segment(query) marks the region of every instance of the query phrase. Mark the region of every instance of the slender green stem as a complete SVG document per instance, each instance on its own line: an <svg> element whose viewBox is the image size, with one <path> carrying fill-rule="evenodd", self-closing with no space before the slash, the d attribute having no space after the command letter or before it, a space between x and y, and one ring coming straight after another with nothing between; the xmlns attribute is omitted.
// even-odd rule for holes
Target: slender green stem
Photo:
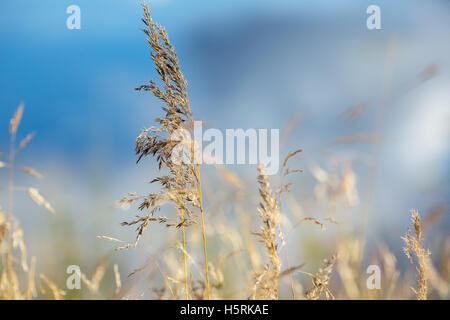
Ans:
<svg viewBox="0 0 450 320"><path fill-rule="evenodd" d="M206 288L208 299L209 301L210 299L210 287L208 269L207 249L206 242L206 234L205 229L204 214L202 196L202 190L201 186L200 173L198 168L198 177L199 197L200 204L201 218L202 228L203 246L204 254L205 268L206 284Z"/></svg>
<svg viewBox="0 0 450 320"><path fill-rule="evenodd" d="M184 268L185 288L185 296L186 300L189 300L188 278L187 265L187 259L186 254L187 256L186 247L185 231L184 222L184 211L185 210L181 209L181 216L182 222L183 224L181 228L182 232L183 251L184 259Z"/></svg>
<svg viewBox="0 0 450 320"><path fill-rule="evenodd" d="M200 211L201 215L202 233L203 246L204 256L205 270L206 288L208 300L210 300L210 288L208 266L206 238L205 224L202 194L202 189L199 164L194 163L196 159L195 156L195 144L196 140L195 133L195 124L192 114L190 114L190 118L193 128L193 140L191 144L191 165L192 171L195 176L199 195Z"/></svg>

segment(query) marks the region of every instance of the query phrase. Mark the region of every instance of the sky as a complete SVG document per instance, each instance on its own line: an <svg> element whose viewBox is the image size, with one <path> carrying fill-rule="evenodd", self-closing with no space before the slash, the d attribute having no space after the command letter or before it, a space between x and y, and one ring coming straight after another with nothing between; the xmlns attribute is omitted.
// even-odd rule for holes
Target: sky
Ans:
<svg viewBox="0 0 450 320"><path fill-rule="evenodd" d="M305 168L314 163L326 166L321 150L333 137L366 128L373 129L373 115L364 116L355 128L338 121L340 114L349 107L363 103L378 109L384 102L387 114L380 126L386 136L379 151L379 181L387 181L388 185L380 183L376 200L380 210L387 216L394 211L406 211L416 206L426 208L449 197L449 158L450 14L449 1L287 1L251 0L203 1L159 0L149 2L153 18L166 28L177 50L182 68L189 83L190 99L195 116L218 128L282 128L295 114L301 114L302 120L285 149L300 147L307 151L303 164ZM0 133L0 149L6 152L8 145L8 122L20 102L25 102L25 112L19 137L36 130L36 138L19 161L38 163L48 178L49 194L57 193L63 183L67 191L63 200L72 205L80 204L85 215L96 200L88 196L93 189L98 194L99 179L112 184L106 192L108 204L133 188L145 190L148 179L138 179L155 168L153 163L135 167L134 144L136 136L160 114L160 103L149 94L133 91L136 87L155 77L140 19L142 15L140 1L120 0L49 0L31 1L1 1L0 8ZM366 28L366 8L375 2L382 8L382 29L371 31ZM81 10L81 30L70 30L66 28L67 6L77 4ZM439 75L423 84L416 84L417 75L431 64L439 65ZM349 151L344 146L342 152L364 154L372 149L357 146ZM254 167L241 174L254 177Z"/></svg>

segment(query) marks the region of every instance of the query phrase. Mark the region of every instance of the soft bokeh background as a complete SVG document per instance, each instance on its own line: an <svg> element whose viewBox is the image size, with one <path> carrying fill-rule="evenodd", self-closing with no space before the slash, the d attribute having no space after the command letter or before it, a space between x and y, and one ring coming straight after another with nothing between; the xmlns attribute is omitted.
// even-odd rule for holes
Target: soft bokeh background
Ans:
<svg viewBox="0 0 450 320"><path fill-rule="evenodd" d="M307 216L328 216L327 206L318 205L313 191L317 182L312 173L316 165L329 171L333 159L348 158L357 177L357 191L360 204L345 212L345 221L355 221L357 231L363 226L368 243L387 242L395 253L401 255L400 235L404 234L409 223L409 210L415 208L425 215L432 207L445 205L449 200L450 46L450 1L278 1L252 0L203 1L159 0L149 2L153 18L166 28L175 47L190 88L189 94L194 115L215 128L285 128L299 119L282 148L282 155L295 148L304 150L294 165L306 171L295 179L293 194ZM22 223L31 254L41 257L41 270L50 270L58 279L64 279L66 265L77 264L89 271L103 256L112 256L126 273L139 266L142 257L156 252L164 246L163 227L157 226L139 250L143 255L127 252L113 253L114 244L97 239L96 235L105 234L133 242L134 232L118 225L135 213L135 207L124 213L114 208L114 202L130 191L145 192L153 188L147 184L155 174L155 162L150 159L135 165L134 146L136 136L160 114L160 102L147 93L133 91L136 87L156 77L140 22L142 14L140 1L120 0L99 1L83 0L33 1L17 0L0 2L0 151L8 153L8 123L18 104L24 101L25 111L18 137L35 130L38 134L28 148L18 156L18 163L34 167L46 177L38 182L18 173L17 184L37 186L55 207L57 213L52 216L37 208L25 196L17 195L16 214ZM256 194L255 166L230 166L248 185L247 194ZM371 3L381 6L382 30L368 30L366 9ZM71 3L81 7L81 30L68 30L66 9ZM341 137L361 133L378 136L379 142L339 143ZM354 121L342 119L345 111L360 104L368 108ZM214 220L213 206L219 194L212 191L207 203L208 223ZM449 220L446 215L432 233L448 236ZM294 243L291 247L292 260L304 260L303 250ZM326 241L326 232L317 232L308 241ZM6 194L0 188L0 203L6 208ZM6 170L0 173L2 186L6 186ZM220 192L221 188L211 182L210 189ZM257 199L254 195L248 202L256 207ZM403 256L400 263L408 265Z"/></svg>

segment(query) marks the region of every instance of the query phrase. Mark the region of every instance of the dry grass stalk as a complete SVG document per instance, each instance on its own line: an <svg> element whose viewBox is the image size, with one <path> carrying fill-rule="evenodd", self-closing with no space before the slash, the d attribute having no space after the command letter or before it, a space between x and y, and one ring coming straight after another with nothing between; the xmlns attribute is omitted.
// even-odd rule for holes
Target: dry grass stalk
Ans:
<svg viewBox="0 0 450 320"><path fill-rule="evenodd" d="M362 291L358 284L358 276L361 272L361 267L363 255L364 243L358 238L351 235L347 235L340 238L337 244L337 254L339 257L336 268L339 276L342 282L342 287L348 299L358 299L361 295Z"/></svg>
<svg viewBox="0 0 450 320"><path fill-rule="evenodd" d="M49 212L54 213L55 213L55 211L51 204L41 195L37 189L33 188L27 188L26 191L29 196L38 206L42 206L46 208Z"/></svg>
<svg viewBox="0 0 450 320"><path fill-rule="evenodd" d="M23 235L24 237L23 229L18 226L18 223L13 230L12 235L12 241L13 249L14 249L18 248L21 254L21 260L20 258L22 270L26 272L28 271L27 254L27 250L24 242Z"/></svg>
<svg viewBox="0 0 450 320"><path fill-rule="evenodd" d="M18 128L23 115L24 106L22 103L16 111L10 122L9 130L10 134L10 146L9 163L1 166L0 167L8 167L9 171L8 190L8 212L11 216L13 213L13 209L14 191L16 191L14 180L15 158L17 152L25 148L34 136L34 133L28 134L21 142L17 148L15 144ZM50 212L54 213L54 210L50 203L43 198L35 188L21 188L18 190L25 190L33 201L40 206L44 206ZM29 167L22 167L23 171L39 179L44 177L34 169Z"/></svg>
<svg viewBox="0 0 450 320"><path fill-rule="evenodd" d="M115 242L124 243L125 245L118 247L115 249L116 251L125 250L134 245L129 243L128 243L119 239L107 236L103 236L97 236L97 238Z"/></svg>
<svg viewBox="0 0 450 320"><path fill-rule="evenodd" d="M260 232L257 234L266 249L271 264L265 266L263 271L255 274L255 279L254 298L259 299L278 299L278 280L281 268L281 260L278 252L277 235L279 231L279 204L275 194L272 190L265 169L262 165L258 165L258 170L259 174L258 181L260 188L260 195L262 199L258 212L263 223Z"/></svg>
<svg viewBox="0 0 450 320"><path fill-rule="evenodd" d="M328 286L330 278L331 273L336 260L336 255L334 255L328 260L324 260L324 267L319 269L319 270L315 275L309 274L312 278L313 288L306 292L305 297L309 300L315 300L319 299L322 294L325 294L326 299L335 299Z"/></svg>
<svg viewBox="0 0 450 320"><path fill-rule="evenodd" d="M143 216L138 216L137 220L123 223L123 225L138 225L136 244L151 221L167 222L174 221L164 217L154 217L155 212L159 211L162 204L169 201L176 207L178 214L178 221L167 223L168 228L174 226L181 229L184 247L185 245L185 228L197 222L192 208L197 208L200 212L202 228L206 286L209 298L209 283L204 214L202 196L202 192L199 165L193 162L195 154L193 140L187 142L180 137L174 136L186 128L192 132L194 120L189 103L187 92L188 85L181 71L176 53L164 28L153 22L147 5L143 3L144 16L142 20L145 25L143 31L147 36L147 41L152 50L151 55L163 86L159 87L153 80L135 90L151 91L154 96L162 100L166 106L162 108L165 113L164 117L156 119L157 125L143 130L136 140L136 153L139 162L143 157L150 155L156 157L160 169L166 169L169 174L155 178L151 182L160 184L163 189L159 192L150 194L142 198L139 209L148 212ZM174 161L174 156L179 159L186 155L190 160L185 162ZM181 151L176 148L181 143L188 148ZM122 203L130 203L133 199L129 198ZM190 296L186 285L186 299ZM188 277L186 269L185 278L185 284Z"/></svg>
<svg viewBox="0 0 450 320"><path fill-rule="evenodd" d="M7 221L5 214L0 211L0 250L1 258L0 289L0 299L10 299L15 300L30 299L35 295L34 286L34 277L35 259L33 258L31 262L31 266L28 265L27 260L27 252L23 237L23 231L11 215ZM26 284L26 289L22 292L21 287L20 272L28 273ZM17 250L20 254L20 259L15 257ZM18 260L20 263L20 269L15 266Z"/></svg>
<svg viewBox="0 0 450 320"><path fill-rule="evenodd" d="M36 258L32 257L28 274L28 277L26 289L24 294L25 298L25 299L30 300L34 297L37 296L37 292L35 282L34 280L35 276Z"/></svg>
<svg viewBox="0 0 450 320"><path fill-rule="evenodd" d="M414 255L417 261L417 265L416 269L418 273L417 289L412 289L415 293L418 300L426 300L428 291L428 258L431 254L429 250L424 248L423 243L424 238L419 214L416 210L412 210L411 214L414 228L414 232L413 234L409 228L405 237L401 237L405 243L403 250L405 254L409 259L412 265L414 262Z"/></svg>
<svg viewBox="0 0 450 320"><path fill-rule="evenodd" d="M279 247L278 240L284 245L284 238L279 225L281 216L280 210L281 208L281 194L288 191L292 184L283 182L285 177L292 173L303 172L300 170L292 170L287 166L290 159L302 151L300 149L288 154L284 160L281 170L281 185L277 190L273 191L270 185L269 181L264 165L258 165L257 169L259 173L257 180L259 185L259 193L262 200L259 204L258 212L263 224L259 233L256 233L266 249L269 258L270 264L264 266L263 271L254 274L255 284L253 290L253 297L257 299L278 299L278 282L281 270L281 261L278 248Z"/></svg>
<svg viewBox="0 0 450 320"><path fill-rule="evenodd" d="M138 196L136 192L129 192L127 196L125 197L124 197L116 203L116 207L121 209L124 210L128 210L133 202L138 200L142 198L141 196Z"/></svg>
<svg viewBox="0 0 450 320"><path fill-rule="evenodd" d="M117 264L114 264L113 268L114 272L115 283L116 285L116 289L114 294L117 295L119 294L122 287L121 277L120 275L119 268Z"/></svg>
<svg viewBox="0 0 450 320"><path fill-rule="evenodd" d="M0 246L1 262L0 285L0 299L30 299L37 294L34 281L36 260L32 257L30 266L28 263L27 251L24 239L24 234L22 229L13 214L14 191L26 191L36 204L45 206L48 210L54 212L52 207L39 193L35 188L16 188L14 179L15 165L15 161L17 152L25 148L32 139L34 134L27 135L21 142L17 148L15 144L19 126L23 115L24 107L22 103L16 111L11 119L9 127L10 139L10 149L8 163L1 162L0 168L4 167L8 168L9 173L8 184L8 208L6 214L0 210ZM38 178L43 178L36 170L30 168L24 167L24 171ZM21 290L21 272L27 274L25 291ZM16 261L20 262L21 271L17 270L15 265ZM20 258L16 258L16 250L20 254Z"/></svg>
<svg viewBox="0 0 450 320"><path fill-rule="evenodd" d="M88 288L92 293L97 294L100 286L100 282L103 278L106 272L107 267L109 263L108 259L102 259L96 266L92 275L90 279L83 273L81 273L81 278Z"/></svg>
<svg viewBox="0 0 450 320"><path fill-rule="evenodd" d="M40 277L46 285L50 290L53 296L53 299L56 300L63 300L66 293L64 290L58 288L58 287L54 282L49 279L43 274L39 274ZM45 295L46 292L43 288L42 290Z"/></svg>
<svg viewBox="0 0 450 320"><path fill-rule="evenodd" d="M19 151L25 148L32 139L34 138L35 134L33 131L32 133L28 134L20 143L17 150Z"/></svg>
<svg viewBox="0 0 450 320"><path fill-rule="evenodd" d="M24 107L23 103L21 104L20 104L13 117L10 122L9 130L10 134L11 135L15 135L19 126L23 113Z"/></svg>
<svg viewBox="0 0 450 320"><path fill-rule="evenodd" d="M41 179L43 178L43 175L38 172L34 169L29 167L22 167L22 171L23 171L36 178Z"/></svg>
<svg viewBox="0 0 450 320"><path fill-rule="evenodd" d="M13 208L14 186L14 173L15 155L16 151L15 147L16 135L23 113L24 106L21 104L19 106L10 122L9 130L10 134L10 144L9 161L8 165L9 169L8 188L8 213L12 216Z"/></svg>

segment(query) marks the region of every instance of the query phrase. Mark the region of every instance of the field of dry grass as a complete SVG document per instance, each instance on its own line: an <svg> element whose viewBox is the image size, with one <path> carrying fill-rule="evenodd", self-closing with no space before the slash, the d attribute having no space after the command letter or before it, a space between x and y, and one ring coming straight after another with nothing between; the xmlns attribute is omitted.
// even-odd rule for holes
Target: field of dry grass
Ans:
<svg viewBox="0 0 450 320"><path fill-rule="evenodd" d="M49 214L59 215L50 202L36 187L20 186L14 172L21 170L39 181L44 176L34 168L21 166L15 156L26 152L26 146L35 138L32 132L16 143L22 116L27 116L22 105L15 111L9 126L10 150L0 161L0 170L8 171L8 181L0 191L8 193L8 203L0 209L0 299L274 299L448 299L450 276L450 234L436 235L433 230L448 209L443 205L428 212L411 211L412 222L397 238L404 248L404 255L394 254L386 243L380 242L368 247L366 234L369 227L362 211L357 224L351 223L356 205L363 207L370 203L360 203L356 185L356 175L351 162L344 159L335 160L335 169L328 172L317 166L309 168L316 180L313 201L326 207L326 215L319 216L303 209L293 185L302 179L301 159L306 153L299 149L286 154L278 176L268 176L263 165L258 166L251 182L221 164L205 170L193 161L195 150L194 142L188 148L190 161L179 163L172 159L175 143L170 137L177 129L185 129L193 134L195 116L189 103L187 81L184 77L176 52L165 29L153 21L148 6L144 5L143 25L154 65L160 78L135 89L150 94L161 100L162 115L136 138L136 161L158 166L161 175L142 177L158 187L157 191L142 195L132 192L116 203L118 208L127 209L131 217L122 223L123 228L134 228L136 233L133 241L119 240L115 234L100 234L96 237L115 248L114 257L118 260L126 252L152 245L152 229L164 229L166 247L146 258L146 262L129 273L110 261L110 256L99 260L89 273L81 272L80 277L83 293L74 295L62 278L37 268L45 256L29 257L23 232L17 217L14 194L22 191L38 206L45 208ZM350 144L356 141L371 144L376 137L357 134L336 138L336 144ZM343 117L353 119L366 110L362 105L348 111ZM289 254L300 249L309 253L312 261L305 261ZM289 139L289 133L299 122L294 118L284 129L282 139ZM423 72L425 77L431 77L436 71L434 65ZM67 266L54 266L65 274ZM371 167L366 178L370 189ZM33 230L32 238L39 235L40 230Z"/></svg>

